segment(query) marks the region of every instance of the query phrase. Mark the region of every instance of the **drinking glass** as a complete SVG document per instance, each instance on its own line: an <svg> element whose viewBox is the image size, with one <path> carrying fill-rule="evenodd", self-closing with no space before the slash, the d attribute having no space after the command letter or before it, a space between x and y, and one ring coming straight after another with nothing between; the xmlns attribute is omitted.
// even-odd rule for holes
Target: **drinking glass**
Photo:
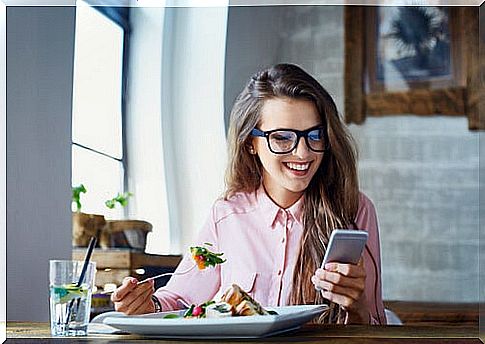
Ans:
<svg viewBox="0 0 485 344"><path fill-rule="evenodd" d="M51 334L54 336L83 336L87 335L87 327L89 322L90 314L92 290L93 289L96 266L94 262L90 262L87 267L82 283L78 285L79 280L83 268L84 262L80 261L60 260L51 260L49 272L50 276L50 318Z"/></svg>

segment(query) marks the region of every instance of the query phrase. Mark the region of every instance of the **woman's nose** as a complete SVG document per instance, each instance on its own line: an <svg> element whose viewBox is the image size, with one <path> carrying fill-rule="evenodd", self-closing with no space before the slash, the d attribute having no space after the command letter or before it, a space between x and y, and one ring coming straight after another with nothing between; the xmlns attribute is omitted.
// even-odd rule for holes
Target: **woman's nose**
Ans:
<svg viewBox="0 0 485 344"><path fill-rule="evenodd" d="M308 147L304 138L305 137L301 137L297 145L293 151L292 153L297 156L301 158L303 158L307 157L310 153L310 151Z"/></svg>

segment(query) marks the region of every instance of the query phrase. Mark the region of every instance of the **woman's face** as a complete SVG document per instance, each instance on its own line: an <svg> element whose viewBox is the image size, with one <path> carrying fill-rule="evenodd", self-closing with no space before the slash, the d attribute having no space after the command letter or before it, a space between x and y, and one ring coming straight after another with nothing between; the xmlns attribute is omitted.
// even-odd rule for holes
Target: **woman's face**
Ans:
<svg viewBox="0 0 485 344"><path fill-rule="evenodd" d="M263 183L268 194L279 206L286 208L298 200L308 186L312 178L315 174L322 160L323 153L314 152L308 148L305 138L301 137L295 149L287 154L273 154L268 147L266 137L254 137L252 143L256 153L259 157L263 167ZM261 111L261 119L258 129L265 131L282 128L287 129L305 130L322 124L319 114L313 102L306 100L286 98L273 98L265 101Z"/></svg>

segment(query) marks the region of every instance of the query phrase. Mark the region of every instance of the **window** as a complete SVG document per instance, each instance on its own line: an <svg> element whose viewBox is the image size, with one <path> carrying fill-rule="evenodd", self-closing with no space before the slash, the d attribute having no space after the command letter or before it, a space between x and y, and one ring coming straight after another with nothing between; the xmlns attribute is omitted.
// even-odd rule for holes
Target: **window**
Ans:
<svg viewBox="0 0 485 344"><path fill-rule="evenodd" d="M119 9L101 7L97 9L85 4L77 7L76 19L72 128L72 186L83 184L88 192L82 195L82 211L88 213L102 214L108 217L119 217L123 215L123 209L108 210L104 205L105 201L124 191L125 177L125 157L123 147L123 73L126 27L118 19L123 19L124 9Z"/></svg>

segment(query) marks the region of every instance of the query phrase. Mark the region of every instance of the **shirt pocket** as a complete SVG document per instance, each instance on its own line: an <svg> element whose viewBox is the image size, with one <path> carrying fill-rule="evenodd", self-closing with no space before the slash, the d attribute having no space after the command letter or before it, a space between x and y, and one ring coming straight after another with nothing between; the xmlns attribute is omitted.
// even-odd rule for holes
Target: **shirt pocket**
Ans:
<svg viewBox="0 0 485 344"><path fill-rule="evenodd" d="M244 272L238 271L240 272L233 272L228 286L233 285L231 284L236 284L240 287L246 292L252 296L253 296L254 291L257 277L258 277L258 273L256 272Z"/></svg>
<svg viewBox="0 0 485 344"><path fill-rule="evenodd" d="M258 302L263 306L268 306L268 293L270 284L270 280L268 276L264 273L240 270L233 270L230 275L226 281L224 281L224 285L221 290L219 295L222 295L232 284L236 284Z"/></svg>
<svg viewBox="0 0 485 344"><path fill-rule="evenodd" d="M260 273L244 270L235 269L229 273L224 276L222 282L221 287L215 298L218 299L234 284L237 284L238 286L252 297L254 298L256 289L256 285L259 274Z"/></svg>
<svg viewBox="0 0 485 344"><path fill-rule="evenodd" d="M233 276L233 283L238 285L247 293L264 307L268 306L268 295L270 284L270 282L267 275L259 272L246 272L238 271Z"/></svg>

